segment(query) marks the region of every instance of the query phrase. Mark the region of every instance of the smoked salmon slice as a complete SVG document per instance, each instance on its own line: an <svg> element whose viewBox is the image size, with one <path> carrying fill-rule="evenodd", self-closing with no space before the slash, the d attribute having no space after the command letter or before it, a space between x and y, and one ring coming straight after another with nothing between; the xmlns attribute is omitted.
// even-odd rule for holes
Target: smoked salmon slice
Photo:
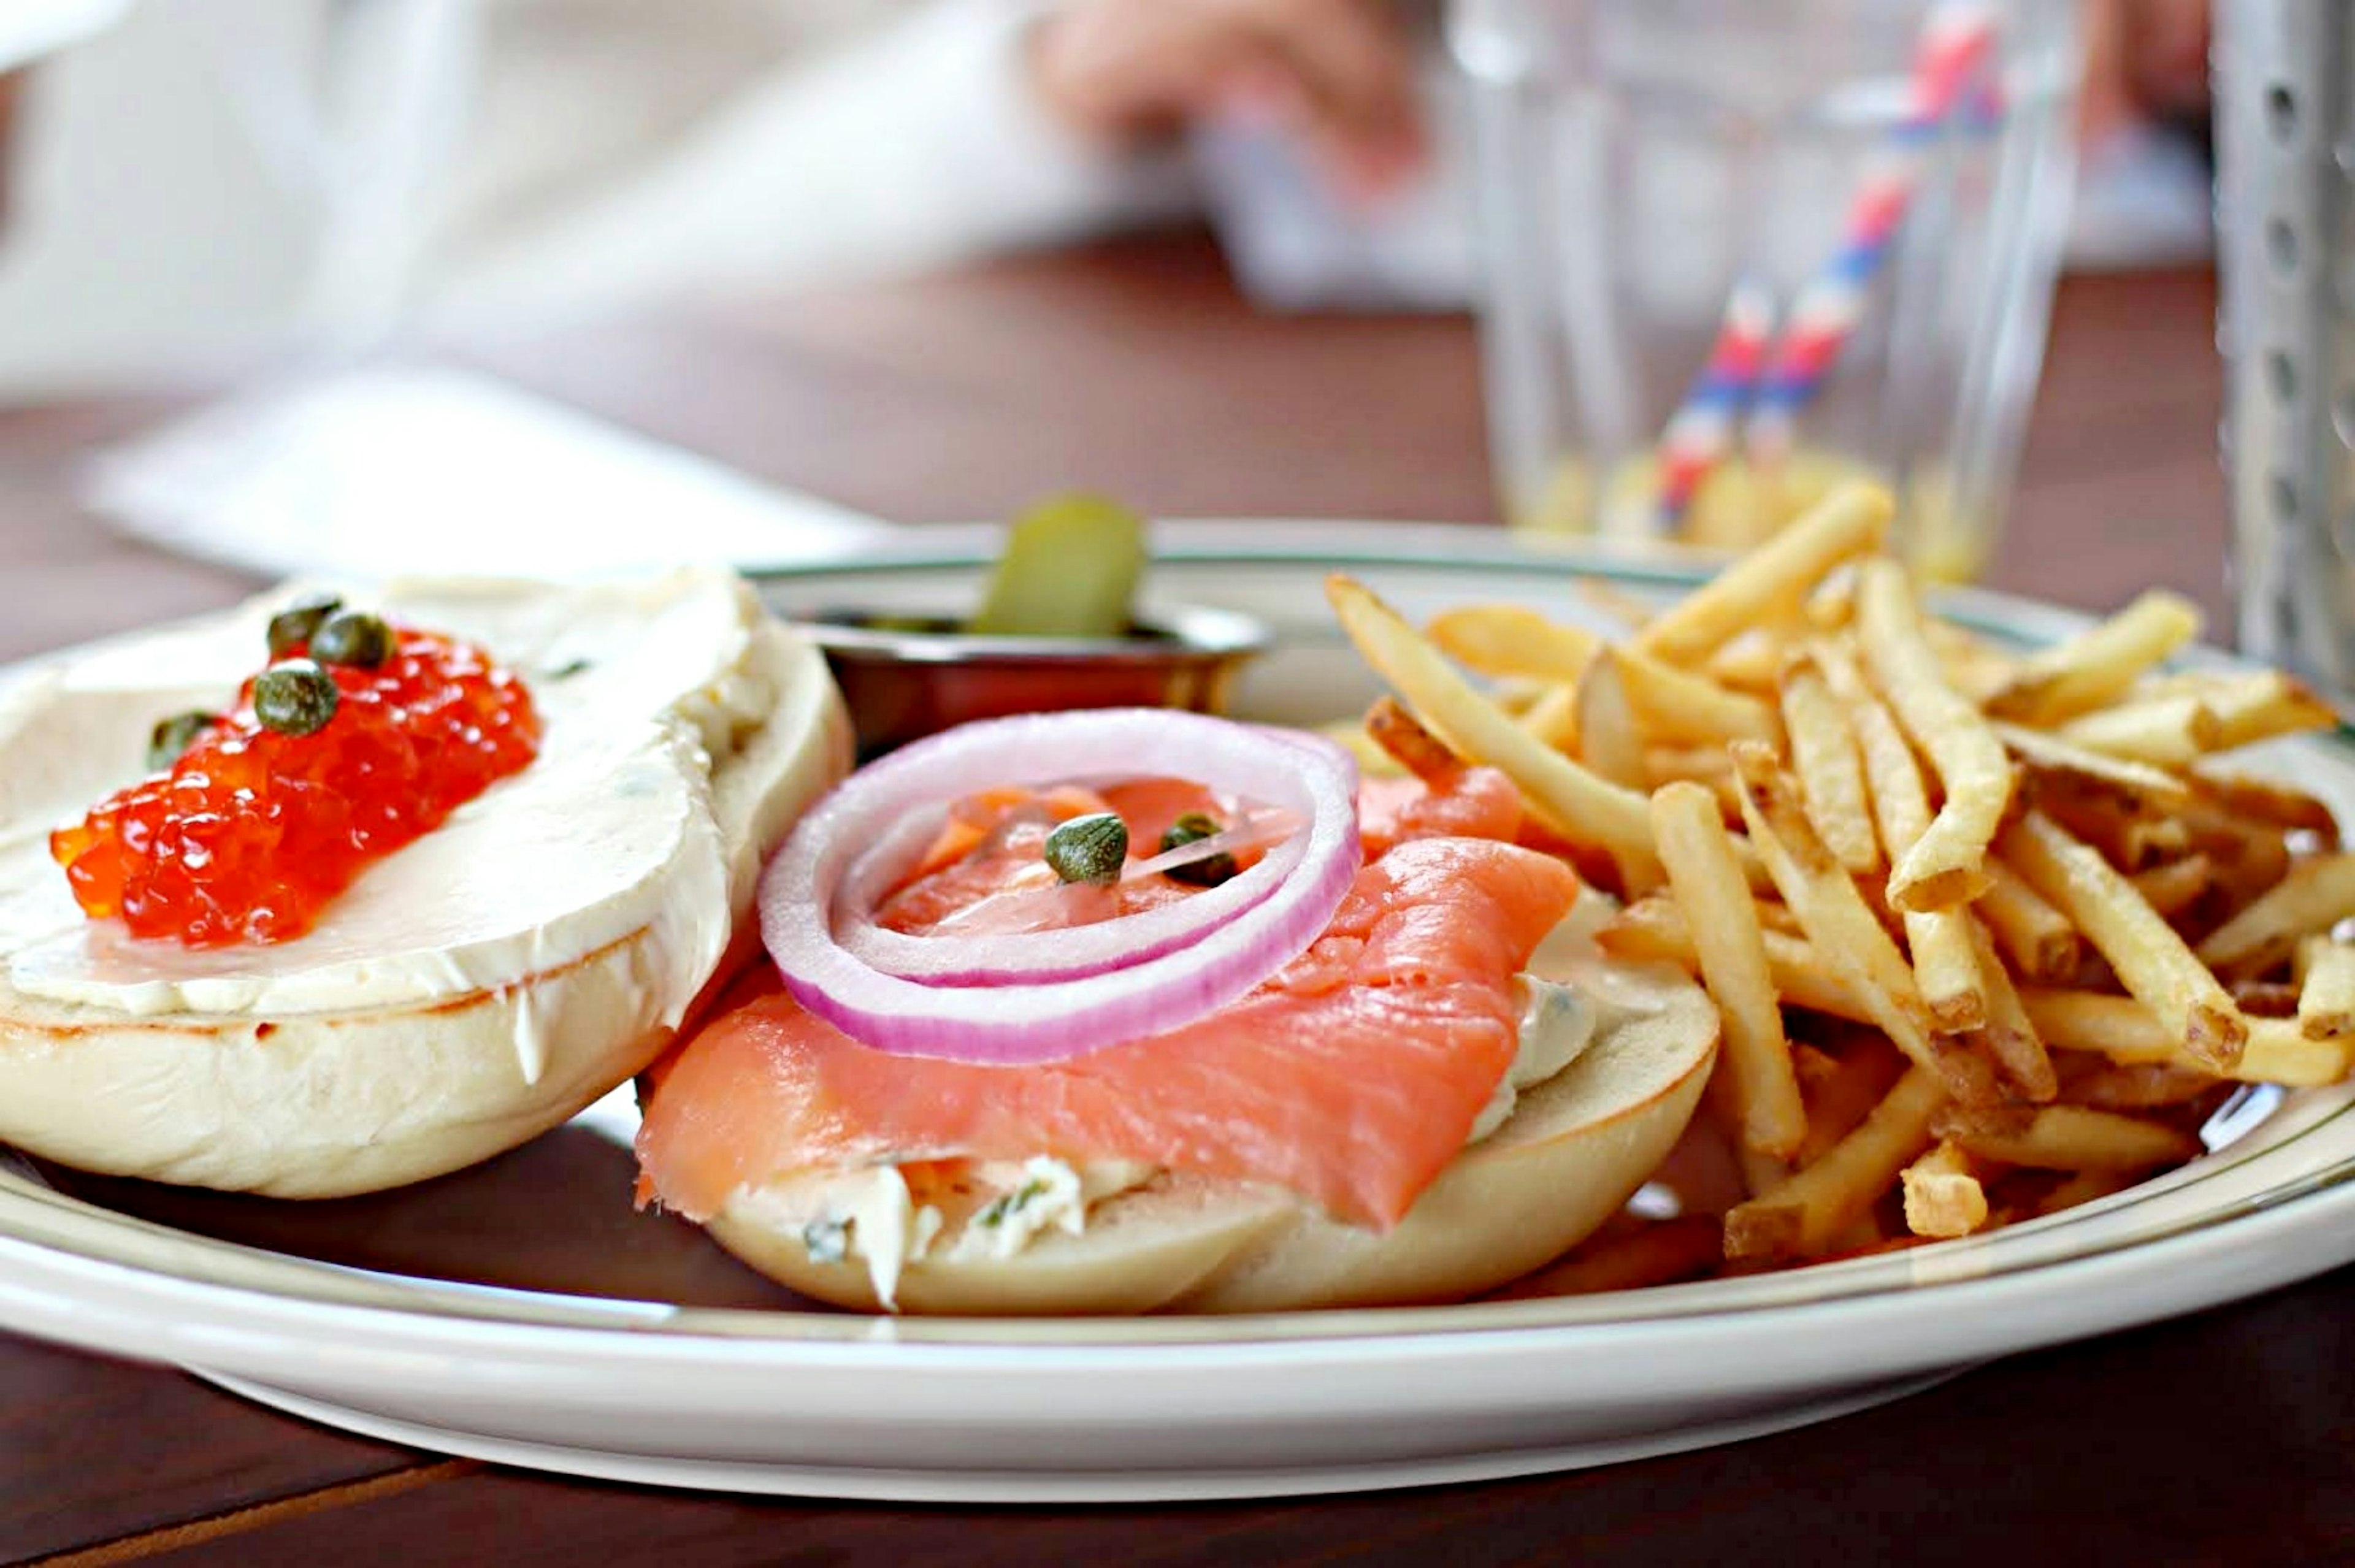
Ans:
<svg viewBox="0 0 2355 1568"><path fill-rule="evenodd" d="M1403 842L1363 867L1323 937L1237 1003L1179 1029L1053 1064L1010 1068L887 1054L868 1050L800 1008L765 965L736 987L724 1009L674 1054L655 1083L639 1137L641 1194L698 1221L710 1217L737 1191L801 1171L931 1158L1137 1160L1172 1170L1276 1185L1312 1199L1341 1219L1388 1227L1455 1156L1516 1052L1518 1016L1513 977L1575 898L1576 879L1559 860L1489 837L1438 837ZM1385 803L1394 831L1411 831L1402 800Z"/></svg>
<svg viewBox="0 0 2355 1568"><path fill-rule="evenodd" d="M1369 778L1360 783L1358 798L1360 836L1367 859L1372 860L1398 844L1420 837L1456 836L1514 841L1523 827L1524 811L1518 787L1500 771L1486 766L1463 768L1438 784L1412 778Z"/></svg>

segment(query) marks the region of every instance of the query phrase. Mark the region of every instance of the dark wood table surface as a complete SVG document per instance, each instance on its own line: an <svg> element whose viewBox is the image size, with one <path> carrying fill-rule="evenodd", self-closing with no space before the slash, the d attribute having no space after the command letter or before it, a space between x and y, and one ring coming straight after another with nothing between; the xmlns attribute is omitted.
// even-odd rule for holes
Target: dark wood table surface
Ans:
<svg viewBox="0 0 2355 1568"><path fill-rule="evenodd" d="M1661 1561L2303 1561L2355 1556L2355 1269L2183 1320L2000 1362L1891 1406L1782 1435L1681 1456L1549 1478L1334 1499L1102 1509L925 1509L704 1497L555 1479L361 1441L258 1409L172 1371L111 1362L0 1336L0 1563L495 1563L499 1564L1236 1563ZM1496 510L1485 474L1473 334L1460 318L1265 318L1238 301L1207 243L1187 236L1139 240L822 299L705 306L548 338L429 347L740 467L910 522L1000 515L1056 485L1097 484L1159 514L1380 516L1481 523ZM2222 611L2224 493L2215 464L2211 280L2182 272L2066 283L2017 507L1993 574L1998 584L2098 609L2158 581ZM249 581L114 539L78 513L69 496L76 453L156 418L172 400L119 400L0 412L0 659L227 601Z"/></svg>

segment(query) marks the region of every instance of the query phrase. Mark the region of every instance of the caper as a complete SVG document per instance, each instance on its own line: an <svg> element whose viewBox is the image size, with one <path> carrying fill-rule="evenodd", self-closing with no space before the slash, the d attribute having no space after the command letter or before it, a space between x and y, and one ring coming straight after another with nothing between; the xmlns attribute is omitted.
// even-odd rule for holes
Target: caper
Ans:
<svg viewBox="0 0 2355 1568"><path fill-rule="evenodd" d="M312 638L325 620L341 607L342 602L336 595L310 595L272 616L266 630L269 655L273 659L285 658Z"/></svg>
<svg viewBox="0 0 2355 1568"><path fill-rule="evenodd" d="M1169 869L1165 874L1173 880L1197 886L1217 886L1237 875L1240 869L1231 855L1220 852ZM1212 837L1224 830L1212 819L1203 813L1191 812L1181 815L1163 835L1158 848L1165 853Z"/></svg>
<svg viewBox="0 0 2355 1568"><path fill-rule="evenodd" d="M1043 851L1045 861L1065 883L1082 882L1108 887L1119 880L1129 845L1126 826L1117 814L1106 812L1079 816L1061 823L1046 837Z"/></svg>
<svg viewBox="0 0 2355 1568"><path fill-rule="evenodd" d="M320 730L335 716L339 701L339 692L332 677L314 660L297 657L274 664L254 679L253 700L257 719L269 729L291 736L308 735Z"/></svg>
<svg viewBox="0 0 2355 1568"><path fill-rule="evenodd" d="M311 656L324 663L359 667L375 667L391 655L394 636L388 624L376 615L345 611L321 624L310 639Z"/></svg>
<svg viewBox="0 0 2355 1568"><path fill-rule="evenodd" d="M220 715L199 709L192 709L167 718L157 722L151 731L147 761L151 772L162 772L169 769L206 730L220 721Z"/></svg>

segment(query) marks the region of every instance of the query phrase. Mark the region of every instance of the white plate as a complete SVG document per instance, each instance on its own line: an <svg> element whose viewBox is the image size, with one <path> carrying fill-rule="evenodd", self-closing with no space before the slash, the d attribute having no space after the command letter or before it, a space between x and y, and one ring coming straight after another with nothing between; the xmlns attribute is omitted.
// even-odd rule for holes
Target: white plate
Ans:
<svg viewBox="0 0 2355 1568"><path fill-rule="evenodd" d="M563 1471L671 1485L858 1498L1087 1501L1267 1495L1485 1478L1612 1461L1766 1432L1901 1393L1975 1361L2209 1307L2355 1260L2355 1089L2253 1097L2235 1142L2183 1169L2090 1206L1991 1235L1789 1273L1590 1298L1246 1318L1028 1323L887 1320L747 1307L782 1299L678 1224L626 1213L627 1159L604 1125L619 1104L472 1174L346 1205L291 1206L62 1178L72 1197L0 1160L0 1325L101 1351L181 1363L259 1399L334 1424L434 1448ZM1249 682L1244 701L1270 717L1314 719L1362 701L1369 685L1323 615L1319 579L1344 565L1419 613L1450 603L1510 596L1579 613L1573 573L1646 592L1684 581L1678 572L1521 550L1494 536L1444 529L1231 523L1169 528L1155 595L1251 609L1275 623L1286 644ZM781 603L884 603L915 609L971 590L977 558L931 535L886 562L778 578ZM2355 753L2334 739L2276 746L2256 758L2355 812ZM2067 632L2074 616L1973 593L1952 608L1987 629L2035 640Z"/></svg>

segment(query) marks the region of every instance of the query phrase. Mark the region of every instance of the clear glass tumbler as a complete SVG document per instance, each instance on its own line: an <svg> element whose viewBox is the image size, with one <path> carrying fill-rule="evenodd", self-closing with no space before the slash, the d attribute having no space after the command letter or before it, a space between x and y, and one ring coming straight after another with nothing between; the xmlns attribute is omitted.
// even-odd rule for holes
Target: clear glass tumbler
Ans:
<svg viewBox="0 0 2355 1568"><path fill-rule="evenodd" d="M1966 580L1984 564L2009 492L2043 350L2073 167L2070 123L2081 66L2071 0L1453 0L1449 47L1470 83L1484 261L1483 346L1493 464L1508 521L1521 528L1736 549L1766 536L1839 477L1864 471L1892 484L1901 497L1901 544L1926 573ZM1729 336L1729 301L1750 300L1748 326ZM1703 475L1678 499L1678 466Z"/></svg>

